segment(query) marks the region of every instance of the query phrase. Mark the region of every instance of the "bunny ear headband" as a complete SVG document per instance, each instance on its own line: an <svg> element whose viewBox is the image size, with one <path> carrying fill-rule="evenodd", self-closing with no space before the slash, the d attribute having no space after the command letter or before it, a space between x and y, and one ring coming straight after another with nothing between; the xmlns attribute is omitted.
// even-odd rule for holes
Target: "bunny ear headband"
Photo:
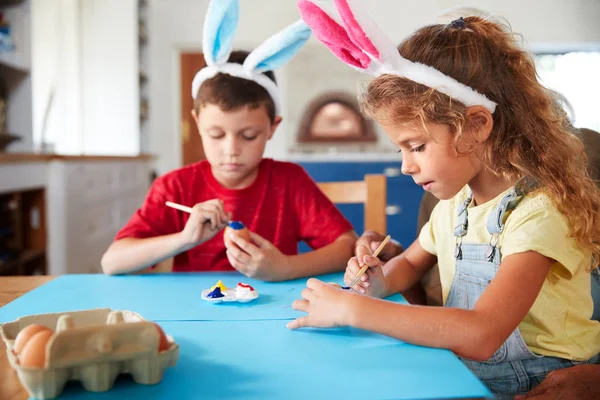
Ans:
<svg viewBox="0 0 600 400"><path fill-rule="evenodd" d="M275 69L281 66L291 59L300 49L311 35L311 30L301 19L268 39L248 55L243 64L231 63L227 62L232 50L233 40L238 24L239 16L239 0L211 0L206 15L203 36L203 51L207 66L196 73L192 83L192 97L195 98L202 83L220 73L224 73L236 77L254 81L267 90L275 105L276 115L281 115L281 101L278 86L261 72Z"/></svg>
<svg viewBox="0 0 600 400"><path fill-rule="evenodd" d="M302 19L311 27L315 37L326 45L337 57L357 70L376 76L391 74L408 79L436 90L468 106L481 105L493 113L496 107L495 103L479 92L432 67L424 64L413 62L402 57L393 43L368 14L361 0L334 0L335 4L343 25L341 25L311 0L299 0L298 5Z"/></svg>

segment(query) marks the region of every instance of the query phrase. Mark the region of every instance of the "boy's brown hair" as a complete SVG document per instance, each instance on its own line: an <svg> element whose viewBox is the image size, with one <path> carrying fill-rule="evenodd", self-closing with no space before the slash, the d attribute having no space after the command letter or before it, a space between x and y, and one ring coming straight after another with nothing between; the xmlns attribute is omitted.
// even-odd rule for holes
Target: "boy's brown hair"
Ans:
<svg viewBox="0 0 600 400"><path fill-rule="evenodd" d="M223 73L218 73L212 78L207 80L201 85L196 94L194 102L194 109L198 115L203 105L212 104L219 106L224 111L229 111L238 109L247 106L253 109L263 106L272 122L274 121L275 115L275 103L265 88L253 81L233 76ZM249 54L247 51L233 51L228 60L229 63L243 64L244 61ZM263 74L276 83L275 77L273 71L266 71Z"/></svg>

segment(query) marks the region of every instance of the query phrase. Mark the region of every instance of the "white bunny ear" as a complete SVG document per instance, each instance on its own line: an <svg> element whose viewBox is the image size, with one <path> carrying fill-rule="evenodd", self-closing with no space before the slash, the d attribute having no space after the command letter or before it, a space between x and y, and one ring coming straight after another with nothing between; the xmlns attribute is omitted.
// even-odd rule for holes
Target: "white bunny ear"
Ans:
<svg viewBox="0 0 600 400"><path fill-rule="evenodd" d="M310 37L312 31L301 19L266 40L262 44L249 54L244 63L244 69L258 73L275 69L281 66L291 59L301 48Z"/></svg>
<svg viewBox="0 0 600 400"><path fill-rule="evenodd" d="M238 0L211 0L205 19L203 37L203 49L205 60L208 65L220 65L226 63L232 50L233 40L238 25L239 17L239 4Z"/></svg>

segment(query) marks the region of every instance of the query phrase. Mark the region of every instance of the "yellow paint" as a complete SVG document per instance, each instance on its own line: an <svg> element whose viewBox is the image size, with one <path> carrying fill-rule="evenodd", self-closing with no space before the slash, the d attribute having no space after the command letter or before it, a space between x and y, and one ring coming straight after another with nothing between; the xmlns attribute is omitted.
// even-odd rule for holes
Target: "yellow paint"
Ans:
<svg viewBox="0 0 600 400"><path fill-rule="evenodd" d="M217 287L219 287L222 293L226 290L227 290L227 286L226 288L220 279L215 285L211 287L211 291L212 291Z"/></svg>

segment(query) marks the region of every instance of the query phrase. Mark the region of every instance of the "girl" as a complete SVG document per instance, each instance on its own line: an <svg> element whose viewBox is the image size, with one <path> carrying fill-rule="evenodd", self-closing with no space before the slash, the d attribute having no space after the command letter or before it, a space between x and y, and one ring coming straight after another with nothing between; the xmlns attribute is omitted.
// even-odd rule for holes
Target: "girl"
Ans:
<svg viewBox="0 0 600 400"><path fill-rule="evenodd" d="M361 98L365 113L377 120L402 153L402 171L441 200L417 239L404 253L383 265L366 247L358 246L357 257L349 261L344 279L349 285L363 263L372 267L353 289L368 296L336 289L315 279L309 280L300 300L295 301L292 307L309 314L289 323L288 328L352 326L388 335L413 344L450 349L496 394L510 396L531 390L552 370L589 362L600 352L600 322L591 320L593 304L590 292L590 272L600 251L600 194L587 174L582 143L574 134L554 95L537 81L533 59L516 44L511 33L498 24L474 16L447 24L423 27L396 48L359 7L360 1L335 0L344 28L308 0L298 2L303 17L316 36L344 61L375 76ZM384 297L411 288L437 261L440 269L444 307L411 306L384 301Z"/></svg>

